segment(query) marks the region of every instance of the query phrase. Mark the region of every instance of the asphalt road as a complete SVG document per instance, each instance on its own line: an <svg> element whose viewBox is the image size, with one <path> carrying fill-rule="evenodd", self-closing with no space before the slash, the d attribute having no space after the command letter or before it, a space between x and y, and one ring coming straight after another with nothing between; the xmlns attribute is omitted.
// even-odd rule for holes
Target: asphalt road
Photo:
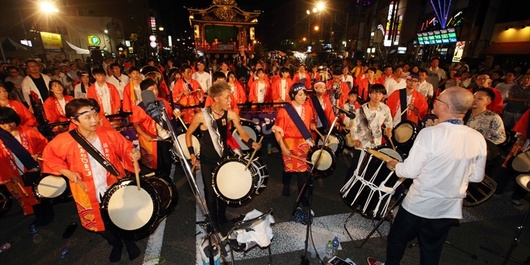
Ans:
<svg viewBox="0 0 530 265"><path fill-rule="evenodd" d="M314 181L312 209L315 213L307 255L305 251L306 226L293 221L292 211L296 197L295 185L293 180L290 198L282 195L281 173L282 165L279 153L267 154L265 147L259 156L267 165L269 176L267 187L242 206L228 208L228 218L235 218L254 209L262 211L272 208L275 222L272 226L274 237L271 244L272 256L272 264L300 264L300 256L306 255L311 264L320 264L319 259L313 256L314 251L313 242L319 253L324 254L325 243L337 235L342 243L336 255L345 258L349 258L357 264L365 264L368 256L384 259L385 248L389 222L383 222L378 233L374 234L361 249L356 247L377 222L355 213L345 226L352 235L351 240L344 228L345 220L353 211L340 196L340 189L349 177L345 174L352 159L342 155L335 159L336 168L332 176L325 178L319 178ZM7 242L11 243L11 248L0 255L0 264L7 265L30 264L110 264L108 257L111 248L99 235L86 231L80 225L69 239L63 239L62 235L69 223L79 221L74 203L70 201L54 205L55 217L52 223L39 229L43 242L34 243L28 227L35 217L24 217L16 203L9 212L0 218L0 243ZM514 208L511 204L508 193L502 196L493 197L481 205L465 208L464 217L460 224L452 229L442 255L441 264L501 264L513 240L517 226L521 225L524 215L528 209L528 199L522 208ZM161 223L153 236L136 241L143 254L134 261L129 261L126 252L123 250L122 260L115 264L202 264L197 246L199 239L204 237L204 230L195 223L203 220L202 214L197 210L195 198L181 169L177 168L175 183L178 189L179 200L174 212ZM254 248L246 253L236 253L235 260L238 264L268 264L267 249ZM511 257L523 262L530 253L530 233L527 229L522 231L519 245L515 247ZM419 264L419 247L413 245L407 251L402 264ZM66 259L60 259L61 251L65 246L71 250ZM233 259L229 256L224 259L227 265ZM264 146L272 140L266 139ZM518 264L510 260L509 264Z"/></svg>

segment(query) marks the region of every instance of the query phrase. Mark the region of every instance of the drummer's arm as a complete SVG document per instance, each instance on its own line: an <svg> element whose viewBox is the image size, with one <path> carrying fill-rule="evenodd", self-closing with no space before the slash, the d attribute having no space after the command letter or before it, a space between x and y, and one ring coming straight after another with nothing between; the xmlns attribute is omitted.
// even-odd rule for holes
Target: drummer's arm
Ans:
<svg viewBox="0 0 530 265"><path fill-rule="evenodd" d="M147 140L150 141L154 141L155 139L144 131L142 127L139 123L133 123L133 126L137 133L143 137Z"/></svg>
<svg viewBox="0 0 530 265"><path fill-rule="evenodd" d="M191 161L194 166L197 162L197 158L195 154L195 153L200 150L194 150L192 142L192 135L199 126L204 122L204 118L202 112L198 112L194 117L185 134L186 148L188 149L190 156Z"/></svg>
<svg viewBox="0 0 530 265"><path fill-rule="evenodd" d="M246 132L241 125L240 121L240 117L232 110L228 110L228 114L227 115L230 121L232 121L232 122L236 129L243 143L244 143L249 147L254 148L252 149L258 150L261 148L261 144L254 141Z"/></svg>

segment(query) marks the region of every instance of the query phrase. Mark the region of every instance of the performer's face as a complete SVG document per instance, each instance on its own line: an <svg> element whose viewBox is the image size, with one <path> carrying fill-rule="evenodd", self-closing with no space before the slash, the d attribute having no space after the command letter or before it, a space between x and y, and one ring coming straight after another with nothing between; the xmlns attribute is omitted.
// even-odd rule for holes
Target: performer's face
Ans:
<svg viewBox="0 0 530 265"><path fill-rule="evenodd" d="M99 118L98 113L91 107L87 106L79 109L77 113L80 114L77 118L72 119L73 123L77 125L80 130L85 131L95 132L99 123Z"/></svg>
<svg viewBox="0 0 530 265"><path fill-rule="evenodd" d="M472 109L482 109L484 108L491 103L491 99L489 97L486 92L482 91L477 91L474 95L474 99L472 105Z"/></svg>
<svg viewBox="0 0 530 265"><path fill-rule="evenodd" d="M316 93L320 95L324 94L326 91L325 84L321 83L320 83L314 87Z"/></svg>
<svg viewBox="0 0 530 265"><path fill-rule="evenodd" d="M15 122L10 122L12 123L6 123L0 124L0 128L10 133L13 131L17 130L17 127Z"/></svg>
<svg viewBox="0 0 530 265"><path fill-rule="evenodd" d="M4 100L8 99L8 94L5 88L4 87L0 87L0 100Z"/></svg>
<svg viewBox="0 0 530 265"><path fill-rule="evenodd" d="M231 96L230 98L231 91L227 90L224 90L222 94L215 97L215 99L214 99L218 106L225 111L229 109L231 101Z"/></svg>
<svg viewBox="0 0 530 265"><path fill-rule="evenodd" d="M305 102L307 97L306 94L303 89L298 91L294 98L294 101L299 105L303 105Z"/></svg>

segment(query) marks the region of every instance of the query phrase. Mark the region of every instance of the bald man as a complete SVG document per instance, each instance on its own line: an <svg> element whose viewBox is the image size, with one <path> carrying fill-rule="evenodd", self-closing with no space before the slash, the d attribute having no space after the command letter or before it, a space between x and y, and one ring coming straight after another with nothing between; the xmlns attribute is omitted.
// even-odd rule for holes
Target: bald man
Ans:
<svg viewBox="0 0 530 265"><path fill-rule="evenodd" d="M481 182L484 176L487 150L485 139L478 131L463 125L463 119L466 112L471 106L473 102L473 95L463 88L451 87L442 92L436 99L434 103L433 113L438 116L440 123L422 130L417 137L407 159L403 163L393 160L387 162L387 167L395 171L399 177L414 179L413 183L404 199L390 230L388 238L386 265L399 264L407 246L408 241L417 236L420 247L420 258L421 264L438 264L445 239L452 224L458 219L462 219L462 206L466 191L469 182ZM372 259L373 264L377 264L377 260Z"/></svg>

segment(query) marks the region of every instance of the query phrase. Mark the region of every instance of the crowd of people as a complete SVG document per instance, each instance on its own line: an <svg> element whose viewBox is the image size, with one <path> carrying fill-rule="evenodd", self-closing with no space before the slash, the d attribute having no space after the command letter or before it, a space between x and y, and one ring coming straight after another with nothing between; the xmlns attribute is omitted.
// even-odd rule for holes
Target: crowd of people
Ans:
<svg viewBox="0 0 530 265"><path fill-rule="evenodd" d="M24 196L25 175L39 169L40 157L44 155L43 171L65 176L70 181L72 190L79 212L93 211L94 220L82 219L82 225L88 230L98 232L114 247L109 260L118 262L123 242L132 260L140 254L133 242L125 240L106 230L97 207L105 188L125 176L124 169L134 171L132 160L140 160L141 165L167 178L173 161L167 154L171 148L169 128L151 118L142 101L143 91L150 90L165 107L169 119L182 121L182 127L190 126L185 140L192 164L201 166L205 183L209 183L216 164L227 157L229 148L235 148L229 129L233 126L249 148L259 149L261 145L248 136L241 127L239 115L242 108L255 109L270 106L278 110L272 131L280 149L284 165L282 194L289 197L291 177L296 176L299 190L311 175L308 154L316 148L316 142L331 131L344 135L353 143L344 155L351 155L357 150L393 144L395 128L406 122L420 132L413 146L398 150L407 158L402 162L392 161L387 164L398 176L415 179L389 237L388 264L398 263L404 249L402 240L416 234L433 252L425 252L435 265L444 238L450 226L449 222L435 223L440 230L426 239L420 230L410 229L423 220L461 219L461 206L468 181L481 181L485 174L498 182L496 193L501 194L518 173L502 165L513 144L519 152L528 148L528 122L530 98L530 72L522 72L521 68L503 70L498 67L477 71L462 61L442 69L438 58L434 58L423 68L406 63L379 67L380 63L344 60L341 64L328 66L295 64L290 60L252 63L245 55L238 57L235 62L200 59L179 64L169 58L164 66L151 58L144 67L136 67L128 61L106 58L101 65L87 64L78 59L57 61L47 65L38 60L14 61L2 64L0 71L0 162L13 173L0 175L0 180L18 200L26 215L38 212L31 207L39 204L32 194ZM108 118L119 114L132 124L138 138L139 153L117 131ZM227 220L224 212L226 205L216 197L209 184L205 191L208 208L214 212L214 225L221 227ZM76 131L116 167L110 170L100 164L84 150L77 147L71 132ZM190 137L198 127L201 134L201 156L197 157ZM513 205L521 206L524 190L516 188L512 196ZM435 178L439 182L451 182L440 189L422 181ZM37 216L37 223L44 226L49 220L49 214L44 217ZM430 209L436 204L447 210L434 213ZM463 157L445 159L456 152L467 154ZM302 206L307 207L308 199L302 196ZM423 174L425 168L437 176ZM447 180L456 174L458 179Z"/></svg>

